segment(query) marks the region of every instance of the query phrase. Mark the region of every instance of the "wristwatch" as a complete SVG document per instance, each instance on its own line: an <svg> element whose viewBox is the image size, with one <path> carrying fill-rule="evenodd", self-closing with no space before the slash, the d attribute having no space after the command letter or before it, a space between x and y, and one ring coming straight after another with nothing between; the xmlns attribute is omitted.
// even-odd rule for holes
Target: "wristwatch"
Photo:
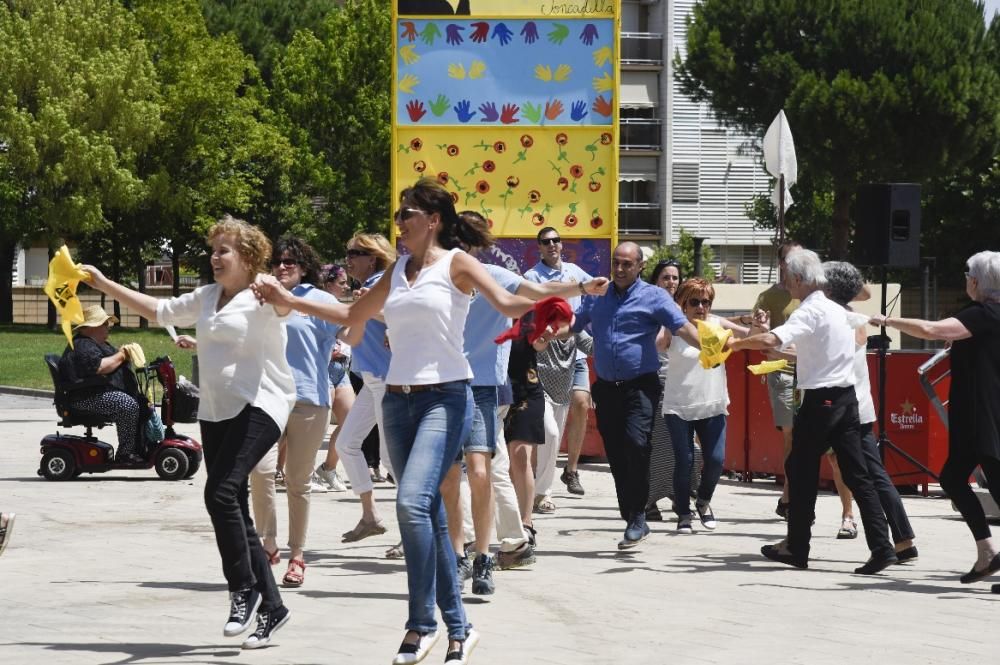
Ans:
<svg viewBox="0 0 1000 665"><path fill-rule="evenodd" d="M586 294L585 284L586 283L582 281L578 283L578 287L581 294L584 295Z"/></svg>

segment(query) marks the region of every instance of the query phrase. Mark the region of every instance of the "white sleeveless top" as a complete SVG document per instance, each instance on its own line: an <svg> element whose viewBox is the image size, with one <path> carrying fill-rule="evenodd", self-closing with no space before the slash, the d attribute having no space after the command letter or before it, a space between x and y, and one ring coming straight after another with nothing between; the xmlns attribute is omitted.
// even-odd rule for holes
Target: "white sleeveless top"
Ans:
<svg viewBox="0 0 1000 665"><path fill-rule="evenodd" d="M662 414L674 414L687 421L699 420L719 415L728 415L729 400L726 370L723 364L708 370L702 367L699 359L700 351L690 345L678 335L674 335L668 348L669 366L664 387L662 405ZM717 323L719 318L709 314L709 320Z"/></svg>
<svg viewBox="0 0 1000 665"><path fill-rule="evenodd" d="M455 254L462 251L456 248L427 268L423 268L412 286L406 281L405 268L411 256L405 255L399 258L391 275L390 290L384 305L384 314L392 356L386 378L386 384L403 385L419 385L471 379L474 375L464 353L464 330L471 297L456 288L451 278L451 267Z"/></svg>

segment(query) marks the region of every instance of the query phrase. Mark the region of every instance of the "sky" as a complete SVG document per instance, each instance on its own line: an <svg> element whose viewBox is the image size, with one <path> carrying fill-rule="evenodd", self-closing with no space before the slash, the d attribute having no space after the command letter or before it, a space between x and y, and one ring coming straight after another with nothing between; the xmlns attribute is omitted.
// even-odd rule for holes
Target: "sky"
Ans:
<svg viewBox="0 0 1000 665"><path fill-rule="evenodd" d="M984 11L986 22L989 23L992 17L995 12L1000 11L1000 0L985 0L984 4L985 6L985 11Z"/></svg>

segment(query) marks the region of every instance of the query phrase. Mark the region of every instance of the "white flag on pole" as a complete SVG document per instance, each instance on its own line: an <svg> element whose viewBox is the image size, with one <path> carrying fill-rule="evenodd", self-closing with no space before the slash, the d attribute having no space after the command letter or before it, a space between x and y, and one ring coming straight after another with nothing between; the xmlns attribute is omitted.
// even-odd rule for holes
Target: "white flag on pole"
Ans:
<svg viewBox="0 0 1000 665"><path fill-rule="evenodd" d="M772 194L771 201L777 209L780 204L779 195L780 177L783 173L785 189L784 196L785 212L793 203L789 188L797 181L797 164L793 139L787 119L782 109L776 116L767 130L763 142L763 146L766 170L777 179Z"/></svg>

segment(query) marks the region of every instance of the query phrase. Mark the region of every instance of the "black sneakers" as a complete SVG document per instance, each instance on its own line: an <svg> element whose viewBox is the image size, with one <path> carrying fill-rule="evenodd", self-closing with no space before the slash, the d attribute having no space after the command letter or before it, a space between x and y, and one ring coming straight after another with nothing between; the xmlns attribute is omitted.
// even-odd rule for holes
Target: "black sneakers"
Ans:
<svg viewBox="0 0 1000 665"><path fill-rule="evenodd" d="M580 481L578 471L569 471L565 467L559 479L567 486L568 493L581 496L585 494L585 491Z"/></svg>
<svg viewBox="0 0 1000 665"><path fill-rule="evenodd" d="M224 627L224 635L228 637L239 635L248 629L262 602L262 595L253 588L246 588L230 593L231 601L231 608L229 617Z"/></svg>
<svg viewBox="0 0 1000 665"><path fill-rule="evenodd" d="M532 548L536 547L536 540L537 532L532 526L526 525L522 525L528 539L528 543L530 544Z"/></svg>
<svg viewBox="0 0 1000 665"><path fill-rule="evenodd" d="M245 640L242 646L243 649L254 649L266 646L270 643L272 635L279 629L289 621L290 617L290 612L284 605L277 609L269 612L263 611L258 613L258 621L256 630Z"/></svg>
<svg viewBox="0 0 1000 665"><path fill-rule="evenodd" d="M494 567L494 561L488 554L478 554L473 562L472 585L472 592L476 595L492 595L495 590L495 585L492 572Z"/></svg>
<svg viewBox="0 0 1000 665"><path fill-rule="evenodd" d="M465 556L457 557L457 574L460 585L464 586L465 581L473 577L473 564L469 557Z"/></svg>

